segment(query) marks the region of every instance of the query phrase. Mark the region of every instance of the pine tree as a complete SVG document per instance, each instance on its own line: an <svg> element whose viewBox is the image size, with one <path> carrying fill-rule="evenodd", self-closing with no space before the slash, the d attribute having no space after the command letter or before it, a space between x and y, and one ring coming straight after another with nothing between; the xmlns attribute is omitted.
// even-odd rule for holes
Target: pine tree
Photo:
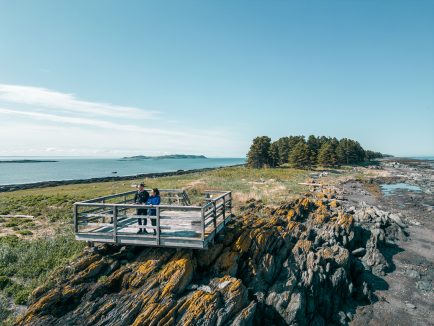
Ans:
<svg viewBox="0 0 434 326"><path fill-rule="evenodd" d="M308 137L307 144L308 145L311 155L311 162L314 166L317 162L319 149L320 149L319 139L313 135L311 135Z"/></svg>
<svg viewBox="0 0 434 326"><path fill-rule="evenodd" d="M311 166L311 154L308 145L303 141L295 145L291 152L289 156L289 161L294 167L301 168L307 168Z"/></svg>
<svg viewBox="0 0 434 326"><path fill-rule="evenodd" d="M332 167L337 165L337 158L335 148L334 148L332 143L330 142L325 142L321 147L318 154L318 164L324 167Z"/></svg>
<svg viewBox="0 0 434 326"><path fill-rule="evenodd" d="M353 164L362 162L365 158L365 151L358 142L347 138L344 138L339 141L339 144L336 149L336 152L339 163L344 164Z"/></svg>
<svg viewBox="0 0 434 326"><path fill-rule="evenodd" d="M247 155L247 166L254 168L261 168L267 165L269 165L270 161L270 155L269 157L270 152L271 140L268 136L261 136L254 139L249 151Z"/></svg>
<svg viewBox="0 0 434 326"><path fill-rule="evenodd" d="M279 164L280 155L279 154L279 148L277 142L272 142L274 143L271 143L269 151L269 163L270 167L277 167Z"/></svg>
<svg viewBox="0 0 434 326"><path fill-rule="evenodd" d="M278 147L279 159L278 164L281 165L288 163L288 159L290 151L289 141L289 137L282 137L275 142L277 147Z"/></svg>

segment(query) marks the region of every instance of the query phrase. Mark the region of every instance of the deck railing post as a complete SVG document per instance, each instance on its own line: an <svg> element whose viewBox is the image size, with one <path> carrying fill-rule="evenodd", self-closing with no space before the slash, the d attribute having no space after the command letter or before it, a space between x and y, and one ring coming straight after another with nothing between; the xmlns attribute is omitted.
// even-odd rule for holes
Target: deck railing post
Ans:
<svg viewBox="0 0 434 326"><path fill-rule="evenodd" d="M217 202L213 201L213 221L214 229L214 233L216 233L217 227L217 222L216 218L217 219L216 207L216 203Z"/></svg>
<svg viewBox="0 0 434 326"><path fill-rule="evenodd" d="M157 237L156 242L157 240L157 245L160 245L160 209L158 206L156 209L156 219L157 217L156 226L157 228L156 233Z"/></svg>
<svg viewBox="0 0 434 326"><path fill-rule="evenodd" d="M223 218L223 224L225 227L226 211L226 200L224 195L223 198L223 208L222 212Z"/></svg>
<svg viewBox="0 0 434 326"><path fill-rule="evenodd" d="M114 205L113 208L113 238L115 243L117 243L117 206Z"/></svg>
<svg viewBox="0 0 434 326"><path fill-rule="evenodd" d="M203 207L202 206L201 213L201 237L202 243L205 239L205 211Z"/></svg>
<svg viewBox="0 0 434 326"><path fill-rule="evenodd" d="M73 207L74 223L74 232L77 233L78 231L78 209L77 204L74 204Z"/></svg>

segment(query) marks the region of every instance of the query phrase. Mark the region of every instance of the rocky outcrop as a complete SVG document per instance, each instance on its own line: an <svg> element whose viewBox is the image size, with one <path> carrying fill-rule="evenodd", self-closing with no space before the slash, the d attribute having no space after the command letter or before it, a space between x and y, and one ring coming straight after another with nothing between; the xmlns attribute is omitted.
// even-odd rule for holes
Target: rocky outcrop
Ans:
<svg viewBox="0 0 434 326"><path fill-rule="evenodd" d="M35 290L28 311L17 321L17 325L253 325L323 325L327 323L348 324L356 306L361 302L368 302L373 298L364 274L372 272L378 265L386 263L381 258L380 245L383 241L384 226L373 231L369 228L363 228L356 213L344 210L334 198L334 192L330 191L300 198L277 208L268 207L259 201L249 201L241 210L241 215L228 225L226 231L218 236L214 245L203 251L110 246L104 245L89 249L70 266L64 269L56 279Z"/></svg>

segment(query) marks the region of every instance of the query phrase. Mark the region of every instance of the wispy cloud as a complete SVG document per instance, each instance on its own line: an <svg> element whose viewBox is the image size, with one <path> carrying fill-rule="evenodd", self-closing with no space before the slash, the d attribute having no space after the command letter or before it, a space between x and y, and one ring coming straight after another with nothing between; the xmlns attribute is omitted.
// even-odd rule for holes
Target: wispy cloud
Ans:
<svg viewBox="0 0 434 326"><path fill-rule="evenodd" d="M184 121L175 121L171 118L165 120L162 112L145 110L140 108L87 101L81 99L74 95L62 93L42 88L27 86L0 84L0 139L8 139L8 141L0 141L0 155L45 155L58 153L60 155L94 155L143 154L180 153L203 154L213 156L234 156L245 146L234 137L234 132L217 126L204 129L186 127Z"/></svg>
<svg viewBox="0 0 434 326"><path fill-rule="evenodd" d="M138 108L126 106L122 106L105 103L86 101L79 99L74 94L63 93L50 90L44 88L18 85L0 84L0 100L12 103L29 105L30 106L44 109L54 109L59 113L64 112L85 114L92 116L102 116L137 119L154 119L158 117L159 112L152 110L145 110Z"/></svg>
<svg viewBox="0 0 434 326"><path fill-rule="evenodd" d="M127 124L117 123L95 119L90 119L77 117L63 116L45 113L9 109L0 107L0 114L14 115L19 116L25 116L44 121L56 122L79 125L84 126L90 126L115 130L143 133L153 133L171 135L180 135L181 133L175 131L152 128L141 127L137 125L131 125Z"/></svg>

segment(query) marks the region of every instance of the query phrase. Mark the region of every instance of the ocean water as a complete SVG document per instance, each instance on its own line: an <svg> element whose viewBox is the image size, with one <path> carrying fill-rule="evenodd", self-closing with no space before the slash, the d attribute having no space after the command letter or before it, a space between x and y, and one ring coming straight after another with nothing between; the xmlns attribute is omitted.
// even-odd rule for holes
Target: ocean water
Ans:
<svg viewBox="0 0 434 326"><path fill-rule="evenodd" d="M0 163L0 185L30 183L44 181L51 181L83 179L99 177L120 176L133 176L138 174L164 172L170 172L180 170L185 170L207 168L241 164L245 163L245 158L211 158L203 159L199 158L195 159L151 159L136 161L113 159L57 158L15 157L0 157L2 161L7 160L26 159L55 160L58 162L16 163Z"/></svg>
<svg viewBox="0 0 434 326"><path fill-rule="evenodd" d="M434 161L434 156L420 156L416 157L409 157L413 159L423 160L427 160Z"/></svg>

